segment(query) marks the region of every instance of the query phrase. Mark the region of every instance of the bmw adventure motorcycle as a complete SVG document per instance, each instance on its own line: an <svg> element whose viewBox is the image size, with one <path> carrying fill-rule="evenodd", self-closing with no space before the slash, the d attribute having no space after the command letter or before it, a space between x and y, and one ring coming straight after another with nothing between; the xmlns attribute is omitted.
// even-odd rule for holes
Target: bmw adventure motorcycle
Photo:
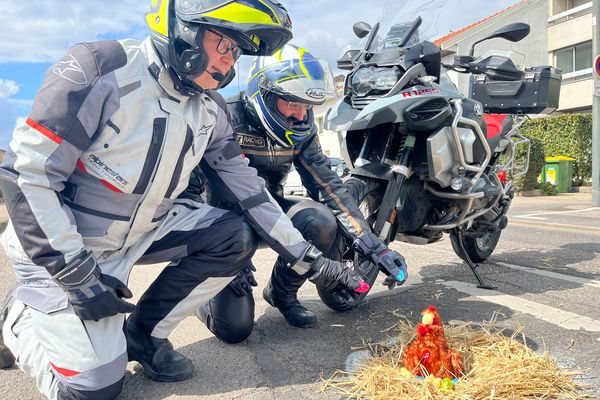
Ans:
<svg viewBox="0 0 600 400"><path fill-rule="evenodd" d="M342 155L351 170L347 184L376 235L385 242L400 241L415 244L429 244L439 241L447 233L455 253L467 263L478 282L478 287L493 289L478 273L476 263L484 261L492 254L507 223L507 213L514 195L513 179L527 172L529 157L529 141L519 133L519 128L527 118L526 114L550 112L557 108L560 85L560 71L550 67L521 68L515 64L516 52L491 52L475 59L472 47L469 55L455 57L453 64L442 64L440 47L426 40L437 34L434 24L426 24L428 16L435 23L444 1L432 0L416 5L408 4L372 26L360 21L353 26L354 33L363 40L363 47L346 51L337 62L338 68L350 71L345 79L343 96L325 117L325 129L338 132L342 140ZM366 295L346 296L320 288L319 294L324 303L334 310L345 311L358 305ZM475 42L499 38L517 42L529 34L529 25L514 22ZM378 274L377 267L366 261L360 261L349 245L344 258L348 265L356 269L372 286ZM470 75L470 99L460 93L449 78L446 69ZM409 16L412 20L399 22L396 16ZM398 8L395 1L386 11Z"/></svg>

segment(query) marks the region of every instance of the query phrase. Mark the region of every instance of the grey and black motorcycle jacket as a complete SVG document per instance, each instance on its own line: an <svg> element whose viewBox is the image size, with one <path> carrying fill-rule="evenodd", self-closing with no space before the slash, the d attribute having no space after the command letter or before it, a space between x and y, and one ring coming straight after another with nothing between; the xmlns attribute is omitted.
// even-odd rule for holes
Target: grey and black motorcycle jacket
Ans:
<svg viewBox="0 0 600 400"><path fill-rule="evenodd" d="M54 275L85 248L92 251L99 264L124 257L128 248L159 226L180 194L187 186L192 171L200 162L220 181L228 200L236 204L259 235L288 262L292 263L300 258L307 244L265 188L264 182L242 156L240 147L233 138L233 132L225 110L225 102L219 94L209 91L192 96L184 95L177 90L169 72L162 64L149 39L141 41L127 39L120 41L104 41L76 45L58 62L49 69L27 119L15 129L11 143L0 168L0 179L11 219L1 241L22 279L38 279ZM308 271L310 265L301 260L292 267L300 273Z"/></svg>
<svg viewBox="0 0 600 400"><path fill-rule="evenodd" d="M337 219L346 236L352 240L370 230L354 199L350 194L341 179L330 167L329 161L323 152L315 129L309 138L300 143L288 148L284 148L275 143L255 120L249 115L243 93L227 98L227 105L238 144L241 146L244 155L249 161L249 165L258 171L258 175L265 180L267 189L275 197L283 197L283 186L291 167L293 163L301 178L302 183L307 190L311 198L327 205ZM192 179L190 185L202 186L204 184L201 179ZM203 172L196 171L200 177Z"/></svg>

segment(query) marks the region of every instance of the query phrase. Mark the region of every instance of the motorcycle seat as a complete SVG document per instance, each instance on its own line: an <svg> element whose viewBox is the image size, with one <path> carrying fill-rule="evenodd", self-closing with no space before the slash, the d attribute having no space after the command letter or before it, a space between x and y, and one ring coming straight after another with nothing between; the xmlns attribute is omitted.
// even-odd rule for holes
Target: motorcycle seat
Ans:
<svg viewBox="0 0 600 400"><path fill-rule="evenodd" d="M484 114L484 119L486 123L487 128L486 133L486 137L490 147L493 150L499 143L501 138L507 134L511 129L513 125L513 120L512 116L505 114Z"/></svg>

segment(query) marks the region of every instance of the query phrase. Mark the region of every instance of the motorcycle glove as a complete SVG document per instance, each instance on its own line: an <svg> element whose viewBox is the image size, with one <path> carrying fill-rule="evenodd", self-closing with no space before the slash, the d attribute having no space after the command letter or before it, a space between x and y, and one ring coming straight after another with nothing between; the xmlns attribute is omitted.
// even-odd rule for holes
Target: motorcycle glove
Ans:
<svg viewBox="0 0 600 400"><path fill-rule="evenodd" d="M310 244L305 251L301 259L309 263L312 274L309 278L312 282L319 281L325 279L336 281L358 293L369 291L369 285L364 281L360 275L353 270L345 266L340 262L325 258L322 253L317 248Z"/></svg>
<svg viewBox="0 0 600 400"><path fill-rule="evenodd" d="M98 320L121 313L132 313L136 306L121 299L122 298L131 298L132 294L125 284L113 276L107 275L101 273L91 252L84 251L71 261L59 272L51 278L68 294L69 301L77 315L83 320Z"/></svg>
<svg viewBox="0 0 600 400"><path fill-rule="evenodd" d="M230 287L238 297L243 297L247 295L252 293L252 287L258 285L258 284L254 277L253 272L256 272L256 269L253 264L249 263L247 266L246 265L231 282Z"/></svg>
<svg viewBox="0 0 600 400"><path fill-rule="evenodd" d="M397 252L388 248L375 234L368 232L357 238L354 242L354 248L365 257L375 263L388 277L384 280L384 284L390 289L403 284L408 277L407 267L404 257Z"/></svg>

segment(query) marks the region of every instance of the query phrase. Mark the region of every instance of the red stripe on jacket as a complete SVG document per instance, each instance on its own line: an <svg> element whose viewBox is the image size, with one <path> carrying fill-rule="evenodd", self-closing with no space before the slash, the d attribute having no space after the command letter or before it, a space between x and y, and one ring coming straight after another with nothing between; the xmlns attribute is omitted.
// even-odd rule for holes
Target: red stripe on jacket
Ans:
<svg viewBox="0 0 600 400"><path fill-rule="evenodd" d="M114 192L122 193L122 190L119 189L108 182L102 179L99 179L100 181L105 187ZM86 168L82 161L79 158L76 163L76 167L80 170L85 173L88 173Z"/></svg>
<svg viewBox="0 0 600 400"><path fill-rule="evenodd" d="M80 374L80 372L63 368L58 367L54 364L51 361L50 363L51 365L54 370L63 376L68 377L70 377L75 376Z"/></svg>
<svg viewBox="0 0 600 400"><path fill-rule="evenodd" d="M61 144L63 141L63 139L54 133L44 126L28 117L25 122L28 125L34 129L50 139L56 143Z"/></svg>

